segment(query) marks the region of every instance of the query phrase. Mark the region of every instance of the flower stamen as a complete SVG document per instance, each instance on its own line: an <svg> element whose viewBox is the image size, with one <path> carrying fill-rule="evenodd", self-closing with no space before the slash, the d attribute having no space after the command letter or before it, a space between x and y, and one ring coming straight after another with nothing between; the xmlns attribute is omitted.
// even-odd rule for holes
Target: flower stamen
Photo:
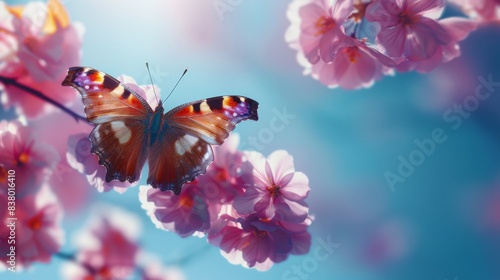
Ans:
<svg viewBox="0 0 500 280"><path fill-rule="evenodd" d="M346 56L351 63L356 63L358 58L362 57L357 47L347 47L342 49L342 53Z"/></svg>
<svg viewBox="0 0 500 280"><path fill-rule="evenodd" d="M315 34L316 36L322 35L326 33L330 30L334 28L336 25L335 21L333 18L329 17L321 16L322 17L318 18L315 24L316 30L317 30Z"/></svg>
<svg viewBox="0 0 500 280"><path fill-rule="evenodd" d="M275 185L274 185L267 187L267 189L270 194L271 198L275 199L279 194L280 192L280 187Z"/></svg>
<svg viewBox="0 0 500 280"><path fill-rule="evenodd" d="M408 27L409 27L417 23L418 21L418 16L413 15L409 12L408 11L404 11L399 14L400 21L403 26Z"/></svg>
<svg viewBox="0 0 500 280"><path fill-rule="evenodd" d="M30 158L29 153L28 153L25 151L24 151L20 153L14 163L16 166L21 167L25 166L28 162Z"/></svg>
<svg viewBox="0 0 500 280"><path fill-rule="evenodd" d="M33 217L28 221L28 225L31 229L35 230L39 230L42 226L42 215L41 213Z"/></svg>

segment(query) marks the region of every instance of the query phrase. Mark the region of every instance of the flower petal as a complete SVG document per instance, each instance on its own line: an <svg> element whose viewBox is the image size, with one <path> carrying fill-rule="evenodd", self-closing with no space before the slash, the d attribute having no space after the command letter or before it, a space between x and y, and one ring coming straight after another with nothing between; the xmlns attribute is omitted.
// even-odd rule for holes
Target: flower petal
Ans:
<svg viewBox="0 0 500 280"><path fill-rule="evenodd" d="M295 201L302 200L306 198L310 190L308 177L302 172L295 172L293 177L291 181L285 186L284 185L280 191L280 193L287 199Z"/></svg>
<svg viewBox="0 0 500 280"><path fill-rule="evenodd" d="M445 5L445 0L407 0L407 8L411 13L417 15L421 15L433 19L438 19L441 15L444 9Z"/></svg>
<svg viewBox="0 0 500 280"><path fill-rule="evenodd" d="M403 55L405 49L406 33L404 28L400 25L395 25L397 26L382 29L377 36L379 42L386 50L388 56L393 57L399 57Z"/></svg>
<svg viewBox="0 0 500 280"><path fill-rule="evenodd" d="M421 18L418 23L407 30L408 35L405 46L405 56L411 61L420 61L428 59L434 56L440 45L444 45L450 42L450 37L444 28L439 25L436 21L426 18Z"/></svg>
<svg viewBox="0 0 500 280"><path fill-rule="evenodd" d="M293 158L287 151L283 150L278 150L268 155L267 162L269 163L269 167L272 171L274 175L273 178L273 182L277 182L286 175L295 171L294 169ZM268 176L271 174L267 174Z"/></svg>

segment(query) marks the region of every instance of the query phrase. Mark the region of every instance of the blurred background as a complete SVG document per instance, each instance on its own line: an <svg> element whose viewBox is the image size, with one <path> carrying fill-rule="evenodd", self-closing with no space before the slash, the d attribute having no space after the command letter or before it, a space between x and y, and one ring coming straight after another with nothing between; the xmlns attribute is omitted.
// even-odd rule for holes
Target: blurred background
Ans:
<svg viewBox="0 0 500 280"><path fill-rule="evenodd" d="M181 238L174 233L156 229L141 207L136 186L119 195L115 192L99 193L94 189L87 190L80 202L91 209L97 204L109 204L135 214L142 222L141 246L167 265L177 266L188 279L285 279L402 280L424 279L435 280L500 279L500 99L500 86L493 87L493 93L455 127L442 116L456 104L460 104L481 85L479 77L500 82L500 24L482 26L461 43L462 56L425 75L414 72L387 76L368 89L352 91L327 88L309 76L304 76L292 50L283 39L289 23L286 14L289 1L241 0L201 0L87 1L65 0L72 21L83 23L85 28L82 64L116 76L124 74L134 77L139 84L150 84L144 61L149 61L152 77L165 97L186 67L189 71L165 105L167 110L183 103L216 95L235 94L251 97L259 102L259 122L245 122L234 131L241 136L241 149L256 150L266 155L277 149L284 149L294 156L296 169L309 176L311 191L307 200L315 219L310 229L313 238L310 254L302 256L293 256L264 273L232 265L220 255L219 249L206 243L206 239L197 237ZM435 128L443 129L447 138L410 174L391 188L386 179L387 171L399 176L400 156L406 159L418 148L414 141L431 138ZM27 272L0 274L11 279L59 279L62 260L55 258L50 264L35 264ZM65 253L74 251L73 238L89 215L87 211L65 214L63 225L66 232ZM328 240L341 245L319 259L315 252ZM283 129L275 129L271 120L286 116ZM220 3L227 4L228 10L216 10ZM9 5L28 1L7 1Z"/></svg>

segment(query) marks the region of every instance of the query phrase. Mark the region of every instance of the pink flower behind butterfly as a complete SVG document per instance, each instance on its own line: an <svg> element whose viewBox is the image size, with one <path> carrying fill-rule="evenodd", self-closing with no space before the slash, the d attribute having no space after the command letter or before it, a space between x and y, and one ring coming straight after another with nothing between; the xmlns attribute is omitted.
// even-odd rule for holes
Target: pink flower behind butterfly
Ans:
<svg viewBox="0 0 500 280"><path fill-rule="evenodd" d="M472 18L477 19L483 22L488 22L492 21L499 22L500 20L500 1L496 0L450 0L450 2L458 6L465 13Z"/></svg>
<svg viewBox="0 0 500 280"><path fill-rule="evenodd" d="M59 161L59 157L53 147L36 140L37 138L28 128L16 121L11 122L3 121L0 124L0 165L7 170L14 170L16 173L16 194L18 198L22 198L27 195L35 193L42 185ZM6 189L6 185L2 185L1 189Z"/></svg>
<svg viewBox="0 0 500 280"><path fill-rule="evenodd" d="M242 152L237 150L240 140L238 133L231 133L221 146L212 146L214 154L214 161L207 169L206 173L197 177L196 182L204 196L212 204L221 204L233 202L234 198L243 194L245 185L253 185L253 167L248 161L244 161L244 156Z"/></svg>
<svg viewBox="0 0 500 280"><path fill-rule="evenodd" d="M304 221L308 215L308 207L304 200L310 191L308 179L304 173L295 171L292 156L283 150L279 150L272 153L267 159L257 152L246 152L247 160L253 164L254 172L255 184L247 187L244 195L236 198L234 204L236 211L241 214L250 214L256 212L263 218L270 219L276 219L277 221L300 222Z"/></svg>
<svg viewBox="0 0 500 280"><path fill-rule="evenodd" d="M6 244L9 234L9 229L6 225L14 221L7 219L15 217L15 234L16 239L15 248L15 257L16 267L28 268L34 262L38 262L49 263L53 254L58 253L63 243L64 233L60 225L62 217L62 212L60 206L48 185L44 185L36 194L17 199L16 203L15 216L11 215L9 211L0 211L2 222L2 229L0 229L0 258L3 266L9 258L10 245ZM2 191L0 198L5 209L7 209L7 198Z"/></svg>
<svg viewBox="0 0 500 280"><path fill-rule="evenodd" d="M412 62L417 62L427 60L431 58L439 51L439 47L450 43L450 37L446 31L436 20L441 14L445 4L445 0L388 0L386 1L376 0L368 6L366 13L366 18L370 21L377 22L381 25L381 29L377 36L378 43L385 48L386 54L391 57L404 57Z"/></svg>
<svg viewBox="0 0 500 280"><path fill-rule="evenodd" d="M175 232L182 237L186 237L198 233L206 232L210 227L210 217L208 209L209 205L201 193L197 184L193 183L189 183L184 185L180 195L175 195L172 191L164 192L149 186L141 186L139 196L143 209L145 209L155 225L159 228Z"/></svg>
<svg viewBox="0 0 500 280"><path fill-rule="evenodd" d="M140 229L140 224L137 218L132 215L110 207L97 207L98 215L94 214L88 226L78 235L77 244L78 251L75 258L75 262L65 264L63 271L64 278L75 280L79 279L83 280L90 279L127 279L132 277L136 268L139 249L137 242Z"/></svg>
<svg viewBox="0 0 500 280"><path fill-rule="evenodd" d="M23 7L9 7L2 4L0 8L0 28L0 36L8 47L8 52L0 52L3 57L0 66L0 76L12 78L21 84L40 91L60 103L68 103L73 101L77 98L77 94L71 90L60 86L60 82L64 77L68 67L80 64L80 51L83 31L80 25L70 23L69 19L63 6L57 0L51 0L46 4L39 2L31 2ZM0 84L1 88L7 93L1 103L6 107L16 105L20 112L30 118L38 117L41 113L54 109L48 103L14 86Z"/></svg>

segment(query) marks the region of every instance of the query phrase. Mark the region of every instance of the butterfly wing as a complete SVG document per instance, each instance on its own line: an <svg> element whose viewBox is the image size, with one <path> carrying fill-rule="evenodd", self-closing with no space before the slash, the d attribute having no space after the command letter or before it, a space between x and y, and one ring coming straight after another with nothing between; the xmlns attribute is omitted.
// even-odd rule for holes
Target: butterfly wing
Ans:
<svg viewBox="0 0 500 280"><path fill-rule="evenodd" d="M221 96L193 102L183 105L177 107L168 112L165 116L167 122L171 125L179 127L202 139L206 142L213 145L220 145L224 141L239 122L249 119L258 120L258 116L257 111L258 107L258 103L250 98L239 96Z"/></svg>
<svg viewBox="0 0 500 280"><path fill-rule="evenodd" d="M115 180L134 182L140 177L140 173L146 160L148 147L147 142L148 137L146 133L147 124L153 113L152 109L144 99L111 76L97 70L85 67L73 67L68 70L67 76L61 84L65 86L72 86L81 93L86 115L89 121L96 125L89 136L92 143L91 151L99 157L99 163L107 168L106 181Z"/></svg>
<svg viewBox="0 0 500 280"><path fill-rule="evenodd" d="M164 122L157 141L149 149L149 176L147 182L153 186L162 190L173 190L176 195L180 193L183 184L193 180L197 176L205 173L208 166L213 160L213 153L210 144L219 145L224 141L239 122L249 119L258 120L257 110L258 106L257 102L249 98L237 96L221 96L193 102L176 107L164 115Z"/></svg>

